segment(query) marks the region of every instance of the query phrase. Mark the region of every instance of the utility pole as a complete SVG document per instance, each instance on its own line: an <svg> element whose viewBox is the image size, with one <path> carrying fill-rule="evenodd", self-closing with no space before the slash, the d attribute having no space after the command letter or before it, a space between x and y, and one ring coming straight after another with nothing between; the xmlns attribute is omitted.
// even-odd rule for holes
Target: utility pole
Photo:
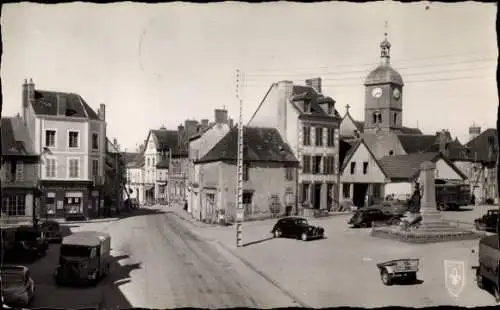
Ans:
<svg viewBox="0 0 500 310"><path fill-rule="evenodd" d="M238 144L237 167L237 197L236 220L236 237L237 247L242 247L242 223L244 220L244 214L242 196L243 198L243 133L242 110L243 103L242 101L241 90L242 78L242 74L238 68L236 75L236 96L239 101L239 111L238 134Z"/></svg>
<svg viewBox="0 0 500 310"><path fill-rule="evenodd" d="M171 201L172 203L171 194L171 182L172 164L172 150L170 147L168 151L169 153L169 157L168 174L167 188L168 190L168 204L170 208L171 206Z"/></svg>

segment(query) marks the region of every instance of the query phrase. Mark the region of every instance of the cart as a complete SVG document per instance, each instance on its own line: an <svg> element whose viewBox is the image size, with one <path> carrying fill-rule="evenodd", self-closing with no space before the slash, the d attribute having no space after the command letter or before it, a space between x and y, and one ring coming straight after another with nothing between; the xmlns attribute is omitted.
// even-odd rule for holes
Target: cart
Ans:
<svg viewBox="0 0 500 310"><path fill-rule="evenodd" d="M393 284L397 280L402 281L406 281L412 283L417 283L417 275L419 263L419 259L397 259L377 264L378 269L379 269L382 281L384 285L389 286Z"/></svg>

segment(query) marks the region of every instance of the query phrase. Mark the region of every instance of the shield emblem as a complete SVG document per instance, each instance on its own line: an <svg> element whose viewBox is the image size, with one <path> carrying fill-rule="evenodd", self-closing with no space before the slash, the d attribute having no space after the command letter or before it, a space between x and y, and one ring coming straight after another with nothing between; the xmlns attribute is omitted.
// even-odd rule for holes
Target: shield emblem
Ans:
<svg viewBox="0 0 500 310"><path fill-rule="evenodd" d="M464 261L458 261L444 260L445 276L445 284L448 291L451 296L457 298L462 291L465 285L465 265Z"/></svg>

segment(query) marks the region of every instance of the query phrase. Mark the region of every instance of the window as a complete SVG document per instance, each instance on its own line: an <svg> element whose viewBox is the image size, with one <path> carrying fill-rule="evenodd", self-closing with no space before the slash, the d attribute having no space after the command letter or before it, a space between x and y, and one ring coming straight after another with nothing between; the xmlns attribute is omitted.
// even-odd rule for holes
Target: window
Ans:
<svg viewBox="0 0 500 310"><path fill-rule="evenodd" d="M328 103L328 114L333 114L334 112L334 104L332 103Z"/></svg>
<svg viewBox="0 0 500 310"><path fill-rule="evenodd" d="M313 159L313 174L317 174L321 173L321 166L322 156L314 156Z"/></svg>
<svg viewBox="0 0 500 310"><path fill-rule="evenodd" d="M285 170L285 179L288 181L292 181L294 179L293 172L294 172L294 168L292 167L286 167Z"/></svg>
<svg viewBox="0 0 500 310"><path fill-rule="evenodd" d="M323 173L326 174L334 174L334 161L335 157L330 155L331 156L326 156L324 162L324 166Z"/></svg>
<svg viewBox="0 0 500 310"><path fill-rule="evenodd" d="M245 211L245 214L252 214L253 209L252 211L253 193L251 192L243 192L242 199L243 207Z"/></svg>
<svg viewBox="0 0 500 310"><path fill-rule="evenodd" d="M99 160L95 159L93 159L92 162L92 175L93 177L97 177L99 174Z"/></svg>
<svg viewBox="0 0 500 310"><path fill-rule="evenodd" d="M355 162L351 162L350 170L351 174L355 174L356 163Z"/></svg>
<svg viewBox="0 0 500 310"><path fill-rule="evenodd" d="M68 143L69 148L78 148L79 146L79 133L75 131L69 131L69 145Z"/></svg>
<svg viewBox="0 0 500 310"><path fill-rule="evenodd" d="M47 193L47 197L45 197L45 209L46 215L55 215L56 209L55 197L55 193Z"/></svg>
<svg viewBox="0 0 500 310"><path fill-rule="evenodd" d="M69 177L72 178L78 178L79 176L79 159L69 159Z"/></svg>
<svg viewBox="0 0 500 310"><path fill-rule="evenodd" d="M367 174L368 164L368 162L363 162L363 174Z"/></svg>
<svg viewBox="0 0 500 310"><path fill-rule="evenodd" d="M22 181L24 178L24 166L22 162L17 162L15 166L15 180L18 181Z"/></svg>
<svg viewBox="0 0 500 310"><path fill-rule="evenodd" d="M303 129L303 145L307 146L311 145L310 133L310 127L308 126L304 126Z"/></svg>
<svg viewBox="0 0 500 310"><path fill-rule="evenodd" d="M53 158L46 158L45 161L45 175L50 178L52 177L56 177L56 160Z"/></svg>
<svg viewBox="0 0 500 310"><path fill-rule="evenodd" d="M323 144L323 128L321 127L316 127L315 130L315 145L318 146L322 146Z"/></svg>
<svg viewBox="0 0 500 310"><path fill-rule="evenodd" d="M389 153L390 156L394 155L394 151L392 149Z"/></svg>
<svg viewBox="0 0 500 310"><path fill-rule="evenodd" d="M155 164L155 158L152 158L152 165L154 168Z"/></svg>
<svg viewBox="0 0 500 310"><path fill-rule="evenodd" d="M48 147L55 147L56 145L56 131L54 130L46 130L45 133L45 146Z"/></svg>
<svg viewBox="0 0 500 310"><path fill-rule="evenodd" d="M398 124L397 123L397 115L398 117L397 113L394 113L393 117L394 125Z"/></svg>
<svg viewBox="0 0 500 310"><path fill-rule="evenodd" d="M243 167L243 181L248 181L249 179L249 168L248 164L244 164Z"/></svg>
<svg viewBox="0 0 500 310"><path fill-rule="evenodd" d="M379 124L380 123L382 123L382 117L381 113L378 113L377 116Z"/></svg>
<svg viewBox="0 0 500 310"><path fill-rule="evenodd" d="M303 183L302 186L302 202L309 201L310 184L308 183Z"/></svg>
<svg viewBox="0 0 500 310"><path fill-rule="evenodd" d="M99 137L98 133L92 133L92 149L94 150L98 150L99 148Z"/></svg>
<svg viewBox="0 0 500 310"><path fill-rule="evenodd" d="M377 115L375 111L372 115L372 123L375 124L377 123Z"/></svg>
<svg viewBox="0 0 500 310"><path fill-rule="evenodd" d="M343 197L346 198L350 198L350 194L351 184L347 183L344 183L342 187L343 187Z"/></svg>
<svg viewBox="0 0 500 310"><path fill-rule="evenodd" d="M327 146L331 147L335 146L335 129L333 128L328 128L327 131Z"/></svg>
<svg viewBox="0 0 500 310"><path fill-rule="evenodd" d="M310 111L310 103L308 102L304 102L304 111L305 113L309 113Z"/></svg>
<svg viewBox="0 0 500 310"><path fill-rule="evenodd" d="M150 159L148 156L147 161L147 167L150 167L151 166Z"/></svg>
<svg viewBox="0 0 500 310"><path fill-rule="evenodd" d="M307 155L305 155L303 156L303 160L302 167L303 173L310 173L311 171L311 156Z"/></svg>
<svg viewBox="0 0 500 310"><path fill-rule="evenodd" d="M6 215L9 216L25 216L26 212L26 206L25 202L26 196L21 194L22 195L3 195L2 199L1 212Z"/></svg>

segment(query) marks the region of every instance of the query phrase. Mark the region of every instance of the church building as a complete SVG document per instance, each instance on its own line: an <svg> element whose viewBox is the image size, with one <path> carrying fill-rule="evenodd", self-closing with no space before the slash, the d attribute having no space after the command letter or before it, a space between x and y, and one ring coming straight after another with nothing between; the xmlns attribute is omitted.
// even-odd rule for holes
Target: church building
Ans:
<svg viewBox="0 0 500 310"><path fill-rule="evenodd" d="M354 119L349 112L349 105L346 106L346 112L342 119L339 130L341 140L351 145L342 162L340 172L341 180L340 201L350 200L359 207L365 204L366 197L381 199L387 195L392 194L399 196L406 196L411 194L412 177L416 171L409 172L402 178L394 178L392 171L403 170L406 166L418 167L419 163L430 159L440 162L444 174L441 178L463 181L465 177L454 165L451 160L440 160L447 155L447 146L453 141L443 141L439 132L434 135L425 135L417 128L411 128L403 126L403 90L404 84L402 76L390 65L390 53L391 45L386 36L380 45L380 64L368 74L364 82L365 90L365 102L364 121L360 122Z"/></svg>

